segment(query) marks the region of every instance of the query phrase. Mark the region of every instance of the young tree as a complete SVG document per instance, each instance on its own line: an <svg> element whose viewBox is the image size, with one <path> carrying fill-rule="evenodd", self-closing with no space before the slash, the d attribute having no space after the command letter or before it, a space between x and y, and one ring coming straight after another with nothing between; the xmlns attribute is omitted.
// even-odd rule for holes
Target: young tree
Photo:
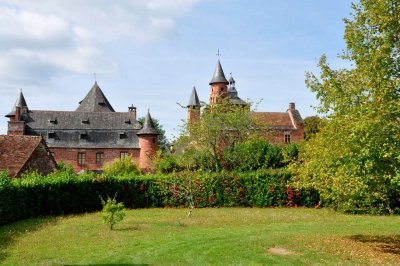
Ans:
<svg viewBox="0 0 400 266"><path fill-rule="evenodd" d="M318 190L325 204L329 204L340 210L354 212L389 212L400 206L399 197L399 189L400 179L398 173L400 165L400 94L400 2L396 0L360 0L359 4L352 4L354 12L349 19L345 19L346 28L344 38L348 47L340 57L351 62L352 68L335 70L330 67L325 56L321 57L319 64L321 71L319 78L311 73L307 73L306 84L315 93L320 102L316 109L327 117L326 124L317 135L305 144L300 159L305 162L295 170L300 186L312 187Z"/></svg>

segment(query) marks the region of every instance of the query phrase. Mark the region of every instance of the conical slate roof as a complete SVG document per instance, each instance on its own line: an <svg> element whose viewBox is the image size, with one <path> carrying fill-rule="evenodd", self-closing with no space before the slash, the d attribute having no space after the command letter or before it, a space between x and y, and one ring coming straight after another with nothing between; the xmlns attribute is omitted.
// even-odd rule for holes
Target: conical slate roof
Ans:
<svg viewBox="0 0 400 266"><path fill-rule="evenodd" d="M143 128L142 129L138 131L137 135L158 135L158 134L154 126L154 124L150 114L148 110L148 112L146 116L143 124Z"/></svg>
<svg viewBox="0 0 400 266"><path fill-rule="evenodd" d="M6 117L14 116L16 113L16 107L20 107L22 109L24 107L28 108L26 101L23 95L22 90L21 90L19 95L13 107L12 111L5 116Z"/></svg>
<svg viewBox="0 0 400 266"><path fill-rule="evenodd" d="M79 107L75 110L78 112L115 112L113 108L107 99L98 85L96 81L95 83L89 92L86 96L80 103Z"/></svg>
<svg viewBox="0 0 400 266"><path fill-rule="evenodd" d="M210 85L214 84L215 83L222 83L229 84L225 76L219 60L218 60L216 68L214 72L214 74L209 84Z"/></svg>
<svg viewBox="0 0 400 266"><path fill-rule="evenodd" d="M194 86L189 100L189 101L187 105L187 107L200 107L200 102L198 97L197 92L195 87Z"/></svg>

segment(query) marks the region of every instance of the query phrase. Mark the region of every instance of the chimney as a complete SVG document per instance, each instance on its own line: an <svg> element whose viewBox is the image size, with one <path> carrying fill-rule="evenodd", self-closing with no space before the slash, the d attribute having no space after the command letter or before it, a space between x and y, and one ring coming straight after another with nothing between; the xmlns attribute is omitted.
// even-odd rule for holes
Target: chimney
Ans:
<svg viewBox="0 0 400 266"><path fill-rule="evenodd" d="M136 121L137 117L136 111L136 107L133 106L133 103L129 108L128 106L128 111L131 119L132 121Z"/></svg>
<svg viewBox="0 0 400 266"><path fill-rule="evenodd" d="M21 115L21 107L17 106L15 108L15 114L14 121L20 121Z"/></svg>
<svg viewBox="0 0 400 266"><path fill-rule="evenodd" d="M289 110L295 110L296 108L295 107L295 103L291 102L290 104L289 102Z"/></svg>

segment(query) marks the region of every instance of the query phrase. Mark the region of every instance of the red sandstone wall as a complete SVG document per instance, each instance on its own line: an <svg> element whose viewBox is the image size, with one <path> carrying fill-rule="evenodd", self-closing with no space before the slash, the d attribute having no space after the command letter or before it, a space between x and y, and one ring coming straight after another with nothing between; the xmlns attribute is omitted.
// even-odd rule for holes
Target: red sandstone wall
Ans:
<svg viewBox="0 0 400 266"><path fill-rule="evenodd" d="M156 154L157 148L157 136L151 135L141 135L139 139L140 147L139 166L142 170L146 171L150 171L153 168L152 161L153 156Z"/></svg>
<svg viewBox="0 0 400 266"><path fill-rule="evenodd" d="M285 131L270 131L263 134L261 136L272 144L277 145L275 144L285 145ZM290 137L291 143L299 143L303 141L304 139L304 131L302 126L298 126L298 130L290 131Z"/></svg>
<svg viewBox="0 0 400 266"><path fill-rule="evenodd" d="M58 148L50 148L50 152L54 153L54 157L57 162L63 162L68 165L72 165L75 172L78 172L82 170L101 170L102 166L101 164L96 164L96 153L100 152L104 153L104 162L109 162L120 157L120 152L126 152L134 159L136 163L139 163L139 149L123 149L125 148L117 149L94 149ZM78 152L86 152L86 161L84 165L78 165Z"/></svg>

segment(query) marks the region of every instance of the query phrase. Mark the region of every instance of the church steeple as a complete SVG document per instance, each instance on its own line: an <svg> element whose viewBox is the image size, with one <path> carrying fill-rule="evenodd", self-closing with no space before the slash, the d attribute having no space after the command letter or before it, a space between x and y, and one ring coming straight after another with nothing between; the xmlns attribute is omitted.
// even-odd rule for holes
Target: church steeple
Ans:
<svg viewBox="0 0 400 266"><path fill-rule="evenodd" d="M22 92L22 90L21 90L17 99L12 109L13 110L4 117L6 117L10 118L14 116L19 115L23 113L27 113L28 111L28 107L26 101ZM18 119L19 121L19 116Z"/></svg>
<svg viewBox="0 0 400 266"><path fill-rule="evenodd" d="M229 83L226 78L223 71L222 67L219 60L218 60L213 76L209 84L210 85L217 83L225 83L226 85L229 84Z"/></svg>

